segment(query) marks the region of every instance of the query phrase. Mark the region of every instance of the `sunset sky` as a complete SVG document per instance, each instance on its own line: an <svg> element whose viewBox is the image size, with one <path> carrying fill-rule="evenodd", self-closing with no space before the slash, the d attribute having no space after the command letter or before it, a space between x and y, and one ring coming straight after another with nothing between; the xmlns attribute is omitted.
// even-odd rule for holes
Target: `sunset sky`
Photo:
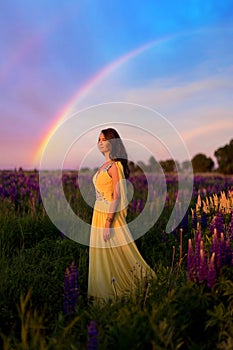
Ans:
<svg viewBox="0 0 233 350"><path fill-rule="evenodd" d="M198 153L204 153L215 161L214 150L228 143L233 137L233 5L232 0L216 1L212 0L150 1L68 0L13 1L9 0L0 3L0 102L1 112L0 145L1 154L0 169L12 169L20 167L27 169L39 167L42 154L52 136L63 122L75 117L75 126L77 133L77 149L82 149L82 155L73 151L66 166L75 167L91 151L90 161L92 165L100 160L93 149L102 125L117 126L123 139L130 139L129 152L133 160L146 158L143 147L147 142L151 152L158 160L172 156L174 149L174 158L179 157L176 138L169 137L169 145L164 144L159 153L157 144L153 144L153 136L150 141L147 136L149 131L160 140L159 128L164 121L179 134L191 158ZM126 103L126 116L120 116L115 103L108 111L108 120L102 115L103 111L97 107L94 114L92 106L111 102ZM147 115L146 109L155 111L155 119ZM59 151L58 146L53 155L54 159ZM92 113L83 112L90 108ZM134 148L133 143L139 146ZM162 148L167 149L167 153Z"/></svg>

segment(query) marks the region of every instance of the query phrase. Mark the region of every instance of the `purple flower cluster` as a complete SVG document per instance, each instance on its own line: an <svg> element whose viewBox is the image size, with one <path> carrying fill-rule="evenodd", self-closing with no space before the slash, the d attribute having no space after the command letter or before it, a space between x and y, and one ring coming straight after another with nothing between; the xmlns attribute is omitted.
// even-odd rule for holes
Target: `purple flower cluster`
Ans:
<svg viewBox="0 0 233 350"><path fill-rule="evenodd" d="M217 274L224 265L233 266L233 250L230 243L230 237L226 238L223 232L219 233L218 232L216 227L212 236L212 242L209 254L208 253L209 259L207 256L201 232L200 230L197 230L195 234L194 241L195 249L193 249L193 244L191 239L189 239L188 246L187 272L187 276L188 280L202 284L206 282L209 287L212 288L216 282Z"/></svg>
<svg viewBox="0 0 233 350"><path fill-rule="evenodd" d="M200 231L196 231L195 240L195 249L194 251L192 241L193 240L189 239L188 246L187 272L187 277L189 281L196 282L202 284L206 282L209 287L212 288L216 281L216 270L214 262L213 264L213 260L214 252L211 256L209 260L205 252L203 240Z"/></svg>
<svg viewBox="0 0 233 350"><path fill-rule="evenodd" d="M223 213L220 211L218 211L211 224L210 225L210 232L213 234L215 230L216 230L218 234L225 233L225 222Z"/></svg>
<svg viewBox="0 0 233 350"><path fill-rule="evenodd" d="M66 268L64 276L64 313L67 314L73 313L78 302L78 270L76 266L74 261L69 265L71 266Z"/></svg>
<svg viewBox="0 0 233 350"><path fill-rule="evenodd" d="M26 200L30 202L34 205L36 203L40 203L41 199L39 190L38 171L31 172L27 172L21 171L14 170L16 171L2 171L0 179L0 199L3 200L7 198L9 200L14 204L17 210L19 203L23 203Z"/></svg>
<svg viewBox="0 0 233 350"><path fill-rule="evenodd" d="M212 289L215 284L217 276L214 260L215 260L215 252L213 252L209 262L209 267L207 273L207 286Z"/></svg>
<svg viewBox="0 0 233 350"><path fill-rule="evenodd" d="M214 251L215 255L215 266L219 269L225 265L232 265L232 259L233 251L231 247L230 240L229 238L225 238L225 236L223 233L219 234L215 228L215 230L212 239L211 252L213 253Z"/></svg>
<svg viewBox="0 0 233 350"><path fill-rule="evenodd" d="M196 231L197 227L197 221L198 223L197 219L197 215L196 210L192 210L192 229L193 227Z"/></svg>
<svg viewBox="0 0 233 350"><path fill-rule="evenodd" d="M98 338L97 340L98 333L96 321L93 320L89 323L87 332L88 334L87 346L87 350L97 350L98 348Z"/></svg>
<svg viewBox="0 0 233 350"><path fill-rule="evenodd" d="M232 211L231 217L231 221L228 227L228 235L230 240L233 240L233 213Z"/></svg>
<svg viewBox="0 0 233 350"><path fill-rule="evenodd" d="M220 196L221 191L227 191L232 188L232 175L227 176L221 175L217 175L211 174L210 176L206 175L195 175L194 177L193 196L196 197L200 194L206 196L211 195L215 193Z"/></svg>
<svg viewBox="0 0 233 350"><path fill-rule="evenodd" d="M129 206L129 210L130 208L131 212L136 213L141 213L141 212L143 209L145 204L143 200L141 199L133 199Z"/></svg>

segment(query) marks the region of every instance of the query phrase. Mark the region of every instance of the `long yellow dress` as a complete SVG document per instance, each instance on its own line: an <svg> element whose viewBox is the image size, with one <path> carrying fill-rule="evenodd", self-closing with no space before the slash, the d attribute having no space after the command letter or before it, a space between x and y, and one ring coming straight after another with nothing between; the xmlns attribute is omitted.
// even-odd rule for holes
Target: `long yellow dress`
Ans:
<svg viewBox="0 0 233 350"><path fill-rule="evenodd" d="M108 164L104 169L94 175L93 181L96 191L96 199L93 213L90 239L89 258L88 292L88 296L98 299L106 300L115 298L132 293L137 288L142 287L144 281L155 274L142 257L139 252L126 223L127 205L127 197L123 167L121 162L115 162L118 170L119 181L120 203L119 210L115 212L114 219L111 226L111 233L110 238L106 243L103 238L103 232L108 214L113 195L113 186L112 179L107 171L113 163Z"/></svg>

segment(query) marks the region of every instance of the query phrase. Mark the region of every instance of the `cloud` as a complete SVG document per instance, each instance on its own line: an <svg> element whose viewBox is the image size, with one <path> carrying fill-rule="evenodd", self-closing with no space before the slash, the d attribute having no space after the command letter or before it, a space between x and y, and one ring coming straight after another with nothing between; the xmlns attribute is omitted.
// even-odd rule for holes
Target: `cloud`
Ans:
<svg viewBox="0 0 233 350"><path fill-rule="evenodd" d="M126 86L119 81L114 84L114 79L117 72L113 76L109 77L89 90L85 97L82 101L76 101L75 108L88 107L94 104L115 101L120 101L134 103L152 108L157 111L170 121L182 136L192 156L201 151L212 157L214 151L222 144L227 143L232 136L233 125L232 122L232 97L233 84L231 79L233 67L229 66L215 74L193 80L181 81L179 75L164 79L156 80L134 88ZM150 127L147 122L145 117L145 127ZM137 117L135 115L135 123Z"/></svg>

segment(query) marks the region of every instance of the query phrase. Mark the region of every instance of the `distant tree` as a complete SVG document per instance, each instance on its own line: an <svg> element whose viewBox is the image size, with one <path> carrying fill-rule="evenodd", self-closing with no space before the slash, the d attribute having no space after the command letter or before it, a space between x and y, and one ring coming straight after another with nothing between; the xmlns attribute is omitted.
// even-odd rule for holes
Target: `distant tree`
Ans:
<svg viewBox="0 0 233 350"><path fill-rule="evenodd" d="M187 160L186 160L182 162L181 168L183 171L187 171L191 170L192 166L192 165L191 161Z"/></svg>
<svg viewBox="0 0 233 350"><path fill-rule="evenodd" d="M137 167L133 161L129 161L128 165L130 170L130 173L135 173L137 169Z"/></svg>
<svg viewBox="0 0 233 350"><path fill-rule="evenodd" d="M88 167L84 167L80 169L81 171L82 172L86 172L84 173L90 172L90 168Z"/></svg>
<svg viewBox="0 0 233 350"><path fill-rule="evenodd" d="M160 160L160 164L165 173L172 172L176 172L176 162L172 159L167 159L169 160L161 161Z"/></svg>
<svg viewBox="0 0 233 350"><path fill-rule="evenodd" d="M144 172L146 172L148 168L148 166L142 161L138 161L136 167L137 165L137 171Z"/></svg>
<svg viewBox="0 0 233 350"><path fill-rule="evenodd" d="M201 153L200 153L196 155L192 158L192 164L194 173L199 172L209 172L213 170L214 164L213 160L205 155Z"/></svg>
<svg viewBox="0 0 233 350"><path fill-rule="evenodd" d="M156 172L160 170L160 165L152 155L149 159L148 171L151 172Z"/></svg>
<svg viewBox="0 0 233 350"><path fill-rule="evenodd" d="M218 171L223 173L224 174L233 174L233 139L232 139L229 144L225 145L225 146L220 148L216 150L214 154L217 160L218 164Z"/></svg>

